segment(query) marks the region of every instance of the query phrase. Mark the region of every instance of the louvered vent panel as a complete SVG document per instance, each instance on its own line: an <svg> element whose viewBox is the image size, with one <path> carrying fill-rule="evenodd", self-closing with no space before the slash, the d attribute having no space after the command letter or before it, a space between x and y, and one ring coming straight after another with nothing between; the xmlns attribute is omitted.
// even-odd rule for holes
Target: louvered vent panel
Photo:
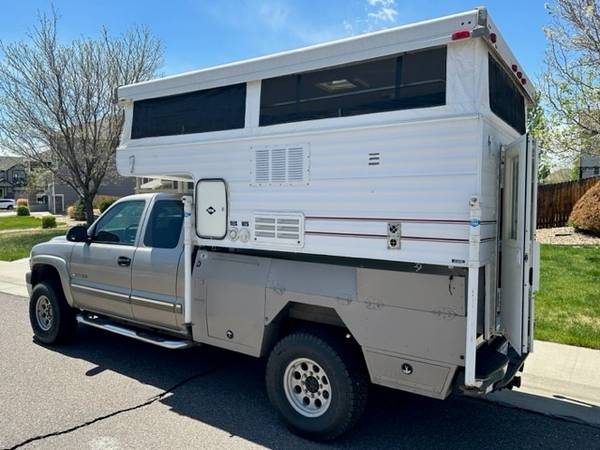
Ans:
<svg viewBox="0 0 600 450"><path fill-rule="evenodd" d="M302 214L284 213L274 213L267 212L263 213L256 213L254 217L254 241L259 242L268 243L274 246L285 246L302 247L304 234L304 219Z"/></svg>
<svg viewBox="0 0 600 450"><path fill-rule="evenodd" d="M270 146L252 147L252 171L253 169L251 184L260 186L265 185L283 185L308 184L309 180L309 164L308 145L285 145L283 146Z"/></svg>
<svg viewBox="0 0 600 450"><path fill-rule="evenodd" d="M255 153L254 176L256 183L268 183L270 178L270 173L269 169L270 165L270 153L268 149L257 149Z"/></svg>

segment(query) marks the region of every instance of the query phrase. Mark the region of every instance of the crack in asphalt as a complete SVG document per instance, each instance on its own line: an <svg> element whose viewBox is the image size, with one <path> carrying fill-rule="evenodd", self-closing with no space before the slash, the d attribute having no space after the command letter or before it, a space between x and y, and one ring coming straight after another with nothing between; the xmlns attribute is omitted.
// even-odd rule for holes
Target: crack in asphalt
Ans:
<svg viewBox="0 0 600 450"><path fill-rule="evenodd" d="M142 403L106 414L67 429L36 436L29 438L11 447L8 447L2 450L14 450L36 441L43 440L52 437L68 434L96 423L116 416L128 412L143 408L159 400L160 400L180 387L196 379L201 378L217 371L221 367L216 367L191 376L179 382L167 389Z"/></svg>

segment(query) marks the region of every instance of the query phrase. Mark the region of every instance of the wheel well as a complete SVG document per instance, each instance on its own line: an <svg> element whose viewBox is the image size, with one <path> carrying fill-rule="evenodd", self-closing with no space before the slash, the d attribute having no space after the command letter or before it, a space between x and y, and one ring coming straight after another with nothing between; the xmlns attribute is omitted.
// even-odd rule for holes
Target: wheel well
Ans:
<svg viewBox="0 0 600 450"><path fill-rule="evenodd" d="M325 334L331 336L335 336L348 342L354 350L359 353L364 363L364 357L361 346L335 310L329 307L290 302L278 315L273 322L277 326L277 330L272 337L267 347L267 351L270 352L277 342L284 337L292 333L300 330L319 335Z"/></svg>
<svg viewBox="0 0 600 450"><path fill-rule="evenodd" d="M57 290L64 298L64 292L62 286L60 275L57 269L51 265L43 264L37 264L33 266L31 274L31 284L34 288L38 284L43 282L51 284L53 288Z"/></svg>

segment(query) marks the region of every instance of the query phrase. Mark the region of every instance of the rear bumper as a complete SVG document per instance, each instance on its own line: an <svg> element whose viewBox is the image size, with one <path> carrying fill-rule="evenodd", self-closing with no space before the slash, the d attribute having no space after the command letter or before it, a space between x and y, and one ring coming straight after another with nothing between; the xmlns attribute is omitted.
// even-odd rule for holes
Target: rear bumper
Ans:
<svg viewBox="0 0 600 450"><path fill-rule="evenodd" d="M509 343L503 338L484 345L477 351L476 382L476 386L459 386L464 394L478 396L483 395L506 388L510 389L514 386L520 386L520 378L516 374L522 370L528 353L519 355L507 344Z"/></svg>

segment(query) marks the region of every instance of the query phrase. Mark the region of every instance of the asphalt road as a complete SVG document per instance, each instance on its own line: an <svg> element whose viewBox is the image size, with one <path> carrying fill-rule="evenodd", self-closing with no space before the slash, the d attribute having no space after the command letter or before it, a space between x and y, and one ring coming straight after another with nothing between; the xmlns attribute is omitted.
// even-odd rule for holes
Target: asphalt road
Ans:
<svg viewBox="0 0 600 450"><path fill-rule="evenodd" d="M77 342L66 347L44 347L33 341L28 321L27 300L0 293L0 448L162 449L167 448L318 448L316 444L291 435L280 422L267 400L263 385L264 362L206 346L177 352L165 350L90 328L80 328ZM381 388L373 388L365 416L354 431L327 448L531 448L600 448L600 429L473 399L459 397L438 401Z"/></svg>

